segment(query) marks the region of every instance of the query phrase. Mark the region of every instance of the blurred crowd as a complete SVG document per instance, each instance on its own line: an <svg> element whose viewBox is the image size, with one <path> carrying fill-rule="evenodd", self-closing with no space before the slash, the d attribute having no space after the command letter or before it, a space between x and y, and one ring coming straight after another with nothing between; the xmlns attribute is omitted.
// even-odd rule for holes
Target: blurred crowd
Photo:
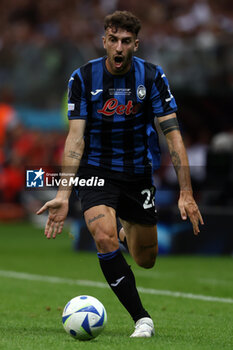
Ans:
<svg viewBox="0 0 233 350"><path fill-rule="evenodd" d="M2 89L0 101L0 219L6 220L17 219L25 217L27 210L35 212L37 203L30 200L30 208L26 208L24 198L26 179L25 175L27 169L36 169L41 167L45 170L51 172L56 166L60 165L65 139L65 131L59 132L53 131L47 132L43 130L26 128L21 121L17 111L14 107L12 91L7 89Z"/></svg>
<svg viewBox="0 0 233 350"><path fill-rule="evenodd" d="M142 22L143 26L143 31L141 35L142 41L157 45L164 45L168 44L169 38L172 39L170 43L176 45L175 41L185 37L195 38L202 45L213 45L214 42L222 38L227 39L226 35L232 35L233 29L233 3L229 0L146 0L142 1L128 0L127 2L122 0L88 0L84 1L80 0L42 0L38 1L28 0L2 0L0 7L0 25L1 47L5 47L25 43L32 43L40 46L53 41L67 40L72 42L76 45L85 45L87 42L97 49L101 46L101 41L97 39L103 34L103 20L105 15L115 10L129 10L138 15Z"/></svg>
<svg viewBox="0 0 233 350"><path fill-rule="evenodd" d="M25 167L29 168L42 167L50 171L60 163L67 128L60 131L27 128L18 110L17 106L29 106L33 108L50 110L62 108L68 80L73 70L87 61L104 54L101 37L103 33L103 19L107 14L116 10L130 10L142 20L142 29L140 35L140 49L138 55L154 63L162 65L168 77L180 108L179 113L180 122L191 164L191 172L194 184L200 189L206 184L210 172L208 165L214 163L213 154L218 157L219 150L226 155L225 160L226 164L222 176L227 173L233 174L232 158L233 140L233 128L229 112L232 110L233 70L233 3L229 0L111 0L39 0L1 0L0 5L0 219L24 216L25 212L21 205L23 192L25 187ZM154 177L166 195L159 198L161 205L166 204L173 199L166 190L175 187L174 173L162 139L161 146L164 151L161 171ZM224 188L214 201L211 196L207 201L219 204L228 191L233 189L229 174L229 180L223 182L228 188ZM31 211L38 205L30 201ZM231 196L224 203L232 204ZM220 100L215 97L220 95Z"/></svg>
<svg viewBox="0 0 233 350"><path fill-rule="evenodd" d="M233 3L229 0L134 0L87 0L83 1L79 0L1 0L0 5L0 86L4 84L11 84L15 89L17 102L52 108L59 105L59 101L65 90L68 77L77 66L104 53L102 48L103 20L106 14L115 10L131 10L142 20L141 41L139 55L151 61L162 65L173 84L177 88L189 89L198 93L205 93L208 89L219 90L224 86L232 91L233 87L233 38Z"/></svg>

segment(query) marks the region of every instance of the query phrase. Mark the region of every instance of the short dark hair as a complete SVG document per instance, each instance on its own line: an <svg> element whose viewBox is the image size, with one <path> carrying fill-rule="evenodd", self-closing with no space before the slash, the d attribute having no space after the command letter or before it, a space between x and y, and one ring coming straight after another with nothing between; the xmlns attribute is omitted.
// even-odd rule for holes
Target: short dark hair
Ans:
<svg viewBox="0 0 233 350"><path fill-rule="evenodd" d="M141 28L141 23L139 19L129 11L115 11L115 12L111 14L106 16L104 22L104 29L111 28L115 28L116 31L120 28L132 33L136 35L136 38Z"/></svg>

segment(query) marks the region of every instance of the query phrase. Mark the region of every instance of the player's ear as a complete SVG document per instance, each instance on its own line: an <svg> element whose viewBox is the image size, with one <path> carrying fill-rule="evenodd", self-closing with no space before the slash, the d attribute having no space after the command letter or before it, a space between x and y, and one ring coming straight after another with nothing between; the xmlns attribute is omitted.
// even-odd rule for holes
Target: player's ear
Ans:
<svg viewBox="0 0 233 350"><path fill-rule="evenodd" d="M105 50L106 48L106 37L104 36L102 36L103 46Z"/></svg>
<svg viewBox="0 0 233 350"><path fill-rule="evenodd" d="M138 50L139 44L139 39L136 39L135 42L134 52L136 52Z"/></svg>

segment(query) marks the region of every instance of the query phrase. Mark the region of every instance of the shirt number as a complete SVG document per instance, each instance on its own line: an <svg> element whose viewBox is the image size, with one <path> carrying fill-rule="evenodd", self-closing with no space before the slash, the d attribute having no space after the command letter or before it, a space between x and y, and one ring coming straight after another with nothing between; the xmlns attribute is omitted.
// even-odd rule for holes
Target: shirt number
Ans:
<svg viewBox="0 0 233 350"><path fill-rule="evenodd" d="M149 188L151 189L145 189L142 191L141 192L142 195L146 194L146 198L143 204L143 208L146 209L150 208L155 206L154 199L154 187Z"/></svg>

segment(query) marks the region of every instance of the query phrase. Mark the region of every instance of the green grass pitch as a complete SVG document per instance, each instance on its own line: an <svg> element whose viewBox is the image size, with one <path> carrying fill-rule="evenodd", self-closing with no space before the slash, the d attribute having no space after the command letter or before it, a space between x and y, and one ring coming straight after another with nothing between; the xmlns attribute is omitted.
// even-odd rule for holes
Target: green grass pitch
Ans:
<svg viewBox="0 0 233 350"><path fill-rule="evenodd" d="M137 285L141 287L141 297L145 306L151 314L156 326L156 334L153 338L145 339L130 339L129 335L133 332L133 322L118 301L109 288L104 287L105 282L100 270L95 253L77 252L72 249L72 242L66 231L54 240L47 240L43 235L42 230L33 227L27 223L17 224L0 224L0 350L11 350L63 350L83 349L108 350L122 349L133 350L141 349L150 350L187 350L192 349L205 350L209 349L214 350L233 349L233 257L209 257L171 256L167 257L159 256L155 268L148 270L144 270L136 265L127 254L126 258L135 273ZM98 298L105 306L108 316L107 326L102 334L95 339L88 342L82 342L75 340L65 333L61 320L62 309L70 298L82 294L87 294ZM208 301L196 298L202 296L218 297ZM94 282L101 282L98 286ZM184 294L173 294L179 292Z"/></svg>

